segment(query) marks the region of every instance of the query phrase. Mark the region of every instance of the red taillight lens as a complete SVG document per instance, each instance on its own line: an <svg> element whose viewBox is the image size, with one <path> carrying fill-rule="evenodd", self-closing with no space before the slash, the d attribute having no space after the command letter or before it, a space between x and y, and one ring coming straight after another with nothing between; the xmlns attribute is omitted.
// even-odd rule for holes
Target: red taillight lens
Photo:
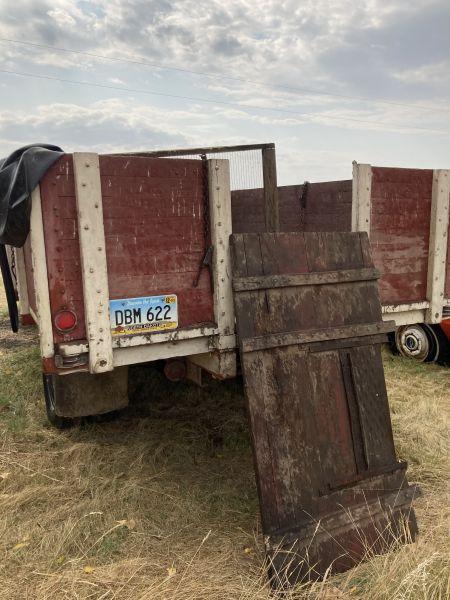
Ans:
<svg viewBox="0 0 450 600"><path fill-rule="evenodd" d="M68 332L74 329L77 323L77 319L76 315L73 311L67 310L63 310L55 315L54 320L54 324L57 330L64 333Z"/></svg>

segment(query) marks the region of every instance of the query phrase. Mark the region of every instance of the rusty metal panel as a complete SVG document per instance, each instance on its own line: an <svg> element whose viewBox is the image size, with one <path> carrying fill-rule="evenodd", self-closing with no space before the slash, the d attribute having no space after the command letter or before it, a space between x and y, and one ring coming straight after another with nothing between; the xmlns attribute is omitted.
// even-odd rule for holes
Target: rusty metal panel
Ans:
<svg viewBox="0 0 450 600"><path fill-rule="evenodd" d="M334 572L346 570L372 552L386 551L394 541L413 539L417 530L411 499L418 490L409 486L405 477L405 464L396 460L381 355L381 343L386 340L386 326L382 321L377 282L366 233L263 233L232 235L234 293L238 334L252 436L263 530L273 584L278 586L321 577L330 569Z"/></svg>

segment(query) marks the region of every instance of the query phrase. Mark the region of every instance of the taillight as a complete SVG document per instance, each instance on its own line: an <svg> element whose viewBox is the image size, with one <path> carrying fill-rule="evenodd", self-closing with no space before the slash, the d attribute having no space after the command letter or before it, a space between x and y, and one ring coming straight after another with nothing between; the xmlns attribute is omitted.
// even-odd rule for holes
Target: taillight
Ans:
<svg viewBox="0 0 450 600"><path fill-rule="evenodd" d="M63 310L54 315L54 324L57 330L63 333L71 332L75 327L77 323L77 319L76 315L73 311L69 310Z"/></svg>

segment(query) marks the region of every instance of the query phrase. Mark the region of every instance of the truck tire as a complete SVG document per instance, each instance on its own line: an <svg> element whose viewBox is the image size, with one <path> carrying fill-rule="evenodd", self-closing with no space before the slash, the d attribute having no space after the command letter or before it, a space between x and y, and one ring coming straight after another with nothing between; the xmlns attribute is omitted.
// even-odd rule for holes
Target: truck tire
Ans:
<svg viewBox="0 0 450 600"><path fill-rule="evenodd" d="M436 362L441 354L443 346L443 341L440 335L441 332L436 328L427 324L422 323L403 326L399 327L395 333L394 340L395 348L399 354L404 357L416 360L420 362Z"/></svg>

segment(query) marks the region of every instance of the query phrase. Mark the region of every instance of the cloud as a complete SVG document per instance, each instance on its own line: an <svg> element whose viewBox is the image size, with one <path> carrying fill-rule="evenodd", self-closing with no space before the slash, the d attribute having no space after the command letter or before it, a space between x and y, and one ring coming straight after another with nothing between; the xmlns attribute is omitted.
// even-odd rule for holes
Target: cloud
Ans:
<svg viewBox="0 0 450 600"><path fill-rule="evenodd" d="M356 3L352 0L295 0L256 2L252 0L231 0L225 5L217 0L93 0L89 2L75 2L64 0L4 0L0 35L113 56L137 57L182 67L224 73L276 83L290 84L294 82L324 89L344 90L378 96L381 88L384 94L411 98L411 92L421 93L416 83L397 77L398 71L419 69L442 61L450 52L450 37L448 33L450 6L447 0L412 0L406 4L403 0L373 0ZM49 53L36 51L29 53L21 46L9 46L9 53L13 49L18 59L43 62L47 56L50 64L55 65ZM78 65L84 59L74 56L71 65ZM60 57L68 62L71 55Z"/></svg>
<svg viewBox="0 0 450 600"><path fill-rule="evenodd" d="M160 148L186 145L189 141L183 131L182 123L188 120L188 115L182 111L169 113L152 108L133 104L130 100L122 101L114 99L94 103L86 106L69 103L54 103L39 106L35 111L4 111L0 116L0 149L2 154L8 154L16 147L33 142L55 143L68 151L88 149L99 152ZM196 119L195 114L188 114L191 124Z"/></svg>
<svg viewBox="0 0 450 600"><path fill-rule="evenodd" d="M11 75L1 75L3 112L0 117L1 154L34 139L53 141L68 149L90 149L101 152L114 150L265 141L272 140L289 145L289 139L296 139L292 157L279 172L297 168L299 157L307 163L309 152L316 163L319 149L310 150L316 142L326 146L353 148L353 140L358 140L367 160L371 160L373 142L379 144L380 151L394 150L391 139L400 140L394 151L403 151L419 165L437 155L431 151L447 152L442 137L436 134L427 147L418 127L448 130L445 114L406 107L379 104L374 101L383 98L410 105L421 104L447 110L450 97L450 37L447 32L450 14L449 0L301 0L227 0L76 0L2 0L0 37L76 50L87 53L177 67L180 71L133 64L7 42L0 42L0 68L191 97L215 99L242 106L231 106L155 96L28 79L11 81ZM218 79L186 73L182 69L218 74ZM343 95L339 97L313 94L308 89ZM290 92L275 86L299 88ZM291 112L270 112L273 107ZM226 79L226 74L245 81ZM416 139L415 156L410 148ZM362 96L370 98L369 102L358 100ZM352 153L346 149L345 160Z"/></svg>

